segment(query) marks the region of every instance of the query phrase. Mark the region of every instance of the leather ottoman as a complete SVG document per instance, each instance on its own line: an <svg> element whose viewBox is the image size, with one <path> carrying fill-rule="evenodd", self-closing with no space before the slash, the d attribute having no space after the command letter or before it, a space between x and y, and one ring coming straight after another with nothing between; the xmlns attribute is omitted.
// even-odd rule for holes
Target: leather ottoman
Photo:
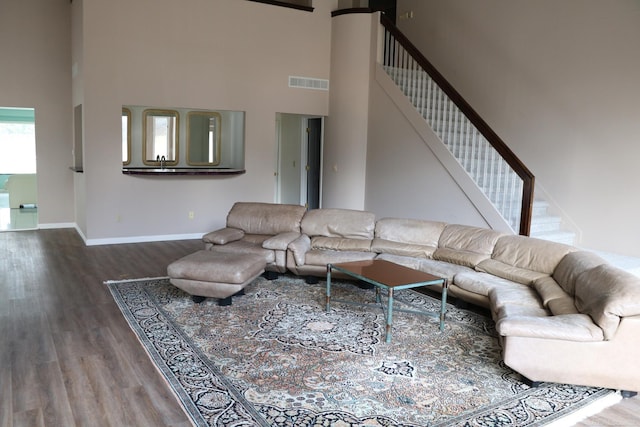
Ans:
<svg viewBox="0 0 640 427"><path fill-rule="evenodd" d="M252 254L222 253L206 250L201 250L175 261L168 266L167 271L171 283L177 287L192 295L193 300L197 303L201 302L207 297L218 298L218 305L228 305L232 303L231 296L238 294L243 294L245 287L265 271L266 262L263 256Z"/></svg>

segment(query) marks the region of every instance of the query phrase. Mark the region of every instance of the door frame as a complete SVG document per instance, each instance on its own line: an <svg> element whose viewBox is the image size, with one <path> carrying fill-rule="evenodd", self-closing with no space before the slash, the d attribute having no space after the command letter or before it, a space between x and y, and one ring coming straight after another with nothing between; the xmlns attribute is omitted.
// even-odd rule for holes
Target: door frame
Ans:
<svg viewBox="0 0 640 427"><path fill-rule="evenodd" d="M284 156L282 144L282 125L281 116L296 117L300 119L300 130L298 147L299 149L299 156L298 160L300 167L298 179L299 189L298 203L304 206L307 202L307 172L306 168L308 156L308 132L307 134L308 123L310 119L321 119L320 134L320 155L318 168L319 176L319 207L322 207L323 159L324 135L324 129L325 121L323 116L294 114L288 113L277 113L276 124L276 170L274 174L275 180L275 186L274 199L275 203L282 203L283 195L282 169L285 163L282 160Z"/></svg>

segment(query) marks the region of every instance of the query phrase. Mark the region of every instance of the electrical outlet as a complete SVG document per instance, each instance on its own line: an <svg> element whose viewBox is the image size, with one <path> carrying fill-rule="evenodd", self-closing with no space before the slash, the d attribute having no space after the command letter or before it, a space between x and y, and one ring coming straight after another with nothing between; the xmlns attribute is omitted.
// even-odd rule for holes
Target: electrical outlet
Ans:
<svg viewBox="0 0 640 427"><path fill-rule="evenodd" d="M193 211L189 211L188 216L189 219L194 219L195 215Z"/></svg>

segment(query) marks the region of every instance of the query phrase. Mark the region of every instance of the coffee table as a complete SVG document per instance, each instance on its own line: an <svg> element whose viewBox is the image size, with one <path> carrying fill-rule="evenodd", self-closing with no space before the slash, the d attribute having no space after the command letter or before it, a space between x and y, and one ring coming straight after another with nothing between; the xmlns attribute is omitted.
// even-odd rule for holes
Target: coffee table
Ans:
<svg viewBox="0 0 640 427"><path fill-rule="evenodd" d="M384 260L368 260L333 264L327 264L326 297L326 311L330 312L331 294L331 275L333 270L337 271L375 286L376 294L376 303L381 304L380 289L386 289L388 296L386 318L386 334L385 338L387 343L391 342L391 335L393 312L394 291L398 290L437 285L442 286L441 308L439 313L413 310L397 309L399 311L408 312L432 316L440 318L440 331L444 331L444 326L446 311L446 304L448 284L446 279L442 278ZM358 303L333 299L337 301L356 304Z"/></svg>

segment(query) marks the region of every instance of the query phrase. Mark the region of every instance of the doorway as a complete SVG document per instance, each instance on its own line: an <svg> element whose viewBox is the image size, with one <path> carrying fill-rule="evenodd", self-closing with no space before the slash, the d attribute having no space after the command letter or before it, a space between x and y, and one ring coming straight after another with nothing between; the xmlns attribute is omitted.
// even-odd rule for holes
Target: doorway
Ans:
<svg viewBox="0 0 640 427"><path fill-rule="evenodd" d="M281 113L277 113L276 121L278 154L278 161L276 175L276 203L303 205L309 209L315 209L321 207L321 188L322 182L321 175L322 153L323 121L322 117Z"/></svg>
<svg viewBox="0 0 640 427"><path fill-rule="evenodd" d="M38 221L37 204L36 160L35 110L31 108L12 108L0 107L0 231L37 228Z"/></svg>

